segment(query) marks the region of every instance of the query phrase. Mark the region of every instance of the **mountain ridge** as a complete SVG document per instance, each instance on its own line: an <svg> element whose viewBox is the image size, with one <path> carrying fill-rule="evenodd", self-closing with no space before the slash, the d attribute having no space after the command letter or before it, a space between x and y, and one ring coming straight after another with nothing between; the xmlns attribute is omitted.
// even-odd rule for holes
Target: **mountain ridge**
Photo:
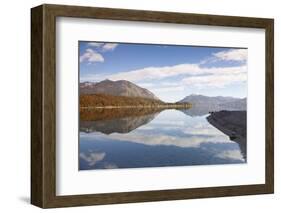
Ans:
<svg viewBox="0 0 281 213"><path fill-rule="evenodd" d="M108 79L98 82L81 82L79 86L80 90L80 96L82 102L88 106L88 101L95 105L99 104L95 101L100 101L104 105L113 104L115 103L123 106L125 103L130 104L142 104L146 105L149 103L153 105L161 104L160 102L164 104L165 102L161 100L149 90L141 87L131 82L124 80L120 80L114 81ZM182 104L187 103L192 104L192 106L204 111L233 110L246 110L247 106L247 98L237 98L229 96L207 96L199 94L191 94L176 102L169 104ZM140 98L139 100L135 98Z"/></svg>
<svg viewBox="0 0 281 213"><path fill-rule="evenodd" d="M157 96L147 89L141 87L131 82L124 80L113 81L108 79L98 82L84 82L80 83L80 93L81 95L96 94L103 94L117 96L134 97L138 97L156 100L160 100Z"/></svg>
<svg viewBox="0 0 281 213"><path fill-rule="evenodd" d="M192 94L192 95L187 96L179 101L177 102L182 103L183 103L187 102L192 104L192 106L199 107L203 107L207 106L211 110L224 110L222 109L231 110L246 110L247 106L247 98L238 98L227 96L209 96Z"/></svg>

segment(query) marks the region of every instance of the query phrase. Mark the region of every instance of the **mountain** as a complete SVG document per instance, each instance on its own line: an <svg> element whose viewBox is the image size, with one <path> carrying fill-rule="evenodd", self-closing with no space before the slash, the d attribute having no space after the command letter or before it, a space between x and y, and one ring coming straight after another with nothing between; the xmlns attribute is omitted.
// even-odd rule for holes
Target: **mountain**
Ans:
<svg viewBox="0 0 281 213"><path fill-rule="evenodd" d="M244 98L224 97L222 96L211 97L202 95L196 95L193 94L188 96L178 102L180 103L184 103L186 102L191 103L194 108L206 109L205 110L205 111L209 111L228 110L246 110L247 106L247 100L248 99Z"/></svg>
<svg viewBox="0 0 281 213"><path fill-rule="evenodd" d="M146 89L138 86L128 81L124 80L113 81L109 80L105 80L97 83L90 82L86 82L80 83L80 93L81 95L90 94L101 94L117 96L136 97L146 98L149 99L160 100L153 93Z"/></svg>

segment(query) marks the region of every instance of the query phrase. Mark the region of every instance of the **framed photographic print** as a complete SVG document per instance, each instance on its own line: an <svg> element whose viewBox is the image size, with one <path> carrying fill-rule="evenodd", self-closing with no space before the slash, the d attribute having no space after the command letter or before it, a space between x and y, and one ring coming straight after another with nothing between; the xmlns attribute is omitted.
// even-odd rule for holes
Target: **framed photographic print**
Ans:
<svg viewBox="0 0 281 213"><path fill-rule="evenodd" d="M273 193L274 189L274 48L273 19L146 11L55 5L42 5L31 9L31 55L32 109L31 174L31 203L42 208L169 200Z"/></svg>

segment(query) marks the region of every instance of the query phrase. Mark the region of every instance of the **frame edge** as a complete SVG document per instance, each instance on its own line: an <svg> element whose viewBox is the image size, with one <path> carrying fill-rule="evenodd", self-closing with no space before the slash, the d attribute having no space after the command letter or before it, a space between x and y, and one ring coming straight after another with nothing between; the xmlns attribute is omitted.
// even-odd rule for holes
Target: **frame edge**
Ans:
<svg viewBox="0 0 281 213"><path fill-rule="evenodd" d="M43 207L44 199L43 176L43 168L42 164L43 152L42 145L43 147L42 132L42 90L43 92L42 83L43 61L43 7L42 5L31 9L31 204L39 207Z"/></svg>
<svg viewBox="0 0 281 213"><path fill-rule="evenodd" d="M265 57L266 64L266 68L265 66L266 71L265 76L266 74L266 118L265 122L266 130L266 135L265 139L266 143L266 151L265 149L266 155L266 184L268 193L274 193L274 19L268 19L268 20L265 32L266 46L266 59Z"/></svg>

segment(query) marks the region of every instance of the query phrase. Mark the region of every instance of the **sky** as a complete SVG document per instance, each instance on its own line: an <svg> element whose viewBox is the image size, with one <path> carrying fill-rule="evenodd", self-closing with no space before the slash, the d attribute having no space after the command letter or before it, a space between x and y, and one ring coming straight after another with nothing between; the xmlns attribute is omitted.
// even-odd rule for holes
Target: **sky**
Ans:
<svg viewBox="0 0 281 213"><path fill-rule="evenodd" d="M144 44L116 43L79 41L79 60L80 82L99 82L106 79L113 80L127 80L149 90L162 100L168 102L176 102L191 94L200 94L210 96L229 96L242 98L247 97L247 49L243 48L210 47L192 46L168 45Z"/></svg>

